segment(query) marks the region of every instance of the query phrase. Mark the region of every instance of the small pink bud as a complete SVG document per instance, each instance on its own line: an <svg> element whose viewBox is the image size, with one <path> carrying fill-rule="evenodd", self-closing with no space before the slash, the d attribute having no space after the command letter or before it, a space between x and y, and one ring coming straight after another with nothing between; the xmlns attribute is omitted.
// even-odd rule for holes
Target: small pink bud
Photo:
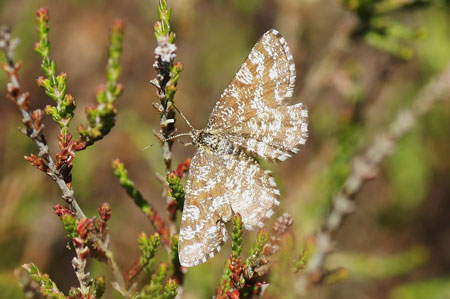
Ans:
<svg viewBox="0 0 450 299"><path fill-rule="evenodd" d="M85 149L87 145L85 141L84 141L81 137L77 139L73 144L73 149L76 151L80 151Z"/></svg>
<svg viewBox="0 0 450 299"><path fill-rule="evenodd" d="M92 219L86 218L82 218L84 219L81 219L78 225L77 230L78 234L81 239L87 239L89 231L92 227L93 226L93 222Z"/></svg>
<svg viewBox="0 0 450 299"><path fill-rule="evenodd" d="M65 102L66 100L68 104L73 104L75 105L74 97L70 94L66 94L64 98L65 100Z"/></svg>
<svg viewBox="0 0 450 299"><path fill-rule="evenodd" d="M106 222L107 221L109 220L111 216L111 212L112 208L111 208L110 204L105 202L106 203L103 203L99 206L98 211L99 215L100 215L102 220Z"/></svg>
<svg viewBox="0 0 450 299"><path fill-rule="evenodd" d="M177 176L176 172L175 171L171 171L167 176L168 176L168 178L172 179L172 180L176 178Z"/></svg>
<svg viewBox="0 0 450 299"><path fill-rule="evenodd" d="M106 88L105 84L99 84L96 89L97 94L98 92L102 92L106 90Z"/></svg>
<svg viewBox="0 0 450 299"><path fill-rule="evenodd" d="M97 107L91 104L92 105L88 105L85 109L86 114L90 114L91 113L97 109Z"/></svg>
<svg viewBox="0 0 450 299"><path fill-rule="evenodd" d="M115 168L117 168L123 164L121 160L119 158L115 158L113 161L112 166Z"/></svg>
<svg viewBox="0 0 450 299"><path fill-rule="evenodd" d="M70 215L74 216L74 215L73 211L72 211L66 207L60 204L56 204L53 208L54 210L56 215L60 217L66 214L70 214Z"/></svg>
<svg viewBox="0 0 450 299"><path fill-rule="evenodd" d="M123 84L119 83L118 83L116 87L117 93L119 95L123 92L124 86L123 88Z"/></svg>
<svg viewBox="0 0 450 299"><path fill-rule="evenodd" d="M155 32L158 32L162 30L162 26L161 22L157 22L154 24L154 28Z"/></svg>
<svg viewBox="0 0 450 299"><path fill-rule="evenodd" d="M177 62L174 64L174 68L176 72L181 72L184 68L184 67L183 63L179 62Z"/></svg>
<svg viewBox="0 0 450 299"><path fill-rule="evenodd" d="M50 16L49 15L49 10L46 8L41 7L41 8L38 9L36 14L37 16L37 21L43 20L48 21Z"/></svg>
<svg viewBox="0 0 450 299"><path fill-rule="evenodd" d="M113 26L113 30L116 31L123 31L125 26L125 22L121 19L120 18L116 18L114 21Z"/></svg>
<svg viewBox="0 0 450 299"><path fill-rule="evenodd" d="M228 298L233 299L238 299L240 298L240 294L238 290L236 288L235 290L231 292L227 292L227 294Z"/></svg>
<svg viewBox="0 0 450 299"><path fill-rule="evenodd" d="M41 76L36 80L36 81L39 86L44 87L46 82L46 78L45 78Z"/></svg>

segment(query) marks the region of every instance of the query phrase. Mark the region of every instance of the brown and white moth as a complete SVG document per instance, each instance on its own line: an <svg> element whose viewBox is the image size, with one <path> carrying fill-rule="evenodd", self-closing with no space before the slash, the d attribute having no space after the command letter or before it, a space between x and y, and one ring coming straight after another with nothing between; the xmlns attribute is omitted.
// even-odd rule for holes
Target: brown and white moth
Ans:
<svg viewBox="0 0 450 299"><path fill-rule="evenodd" d="M288 105L287 100L292 97L295 80L295 66L291 52L283 36L273 29L266 32L255 45L232 81L222 94L211 114L206 128L202 130L193 130L188 134L198 149L192 160L186 187L186 193L179 237L179 258L182 266L189 267L202 263L217 253L227 238L226 222L230 221L232 213L240 213L245 229L252 230L262 226L264 221L272 216L274 208L278 205L280 193L270 172L261 168L256 159L258 157L274 161L283 161L299 151L299 147L305 143L308 135L307 124L308 115L306 107L302 104Z"/></svg>

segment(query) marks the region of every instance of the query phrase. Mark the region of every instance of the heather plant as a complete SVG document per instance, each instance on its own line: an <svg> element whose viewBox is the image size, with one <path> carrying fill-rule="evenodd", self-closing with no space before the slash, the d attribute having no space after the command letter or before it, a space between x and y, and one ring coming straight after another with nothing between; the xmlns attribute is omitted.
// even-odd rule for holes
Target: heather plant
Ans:
<svg viewBox="0 0 450 299"><path fill-rule="evenodd" d="M135 237L137 241L133 246L138 253L126 267L120 255L132 255L112 248L114 237L112 219L122 216L106 198L96 198L97 212L85 210L73 183L73 170L80 152L91 150L115 132L114 127L121 112L117 107L124 89L121 83L123 43L127 36L124 20L116 19L112 25L107 52L106 82L98 87L95 94L96 103L85 108L85 121L73 131L73 124L81 119L75 96L71 95L69 75L59 71L59 63L51 56L49 35L51 24L49 9L40 8L36 14L38 40L33 48L41 59L42 75L35 81L53 103L42 109L33 109L33 96L22 88L19 78L22 63L15 58L20 45L7 26L0 27L0 47L6 59L3 68L7 76L6 95L18 108L24 126L19 130L34 143L34 152L25 156L26 160L57 183L62 201L52 207L67 237L66 248L73 256L71 262L76 281L68 288L58 286L57 279L45 273L29 260L16 273L26 296L32 298L99 298L106 297L143 298L169 298L208 295L217 298L292 298L313 296L330 286L338 286L370 267L375 278L402 275L424 264L430 252L425 246L418 246L383 261L362 255L339 255L337 239L348 217L358 211L358 201L365 185L382 174L384 163L396 164L396 150L407 156L402 144L406 136L415 130L440 99L447 99L450 88L450 64L435 71L434 76L394 112L386 113L384 123L373 130L366 125L364 115L374 102L382 102L386 95L382 90L396 70L408 64L415 57L413 42L425 36L426 28L406 25L390 17L393 13L408 14L436 5L448 8L443 1L435 5L428 1L340 1L343 11L341 20L327 46L305 76L299 97L308 104L311 112L312 142L321 134L322 111L314 106L331 80L347 105L333 129L332 152L326 157L327 167L317 168L318 159L307 162L316 166L307 181L310 189L305 192L309 199L298 213L298 207L281 203L278 214L256 232L244 232L241 214L232 215L229 231L231 240L225 255L214 257L220 264L220 272L214 273L215 284L203 283L213 274L181 266L178 256L179 228L186 193L185 184L192 159L185 156L178 161L173 137L183 125L177 123L183 90L179 87L185 75L184 65L177 60L178 49L172 13L167 0L160 0L157 7L158 19L153 28L156 43L153 66L157 76L149 82L156 88L156 100L147 106L153 106L159 120L159 128L152 131L161 146L161 171L155 174L162 191L159 202L149 199L133 179L138 175L127 169L120 153L112 162L112 171L118 180L107 183L120 185L136 207L150 223L150 228ZM392 298L443 298L449 288L449 284L440 279L401 286L390 293ZM355 43L373 47L387 57L368 84L364 80L364 72L350 53ZM58 152L52 155L48 142L53 134L46 128L56 123ZM237 9L246 14L258 7L258 1L247 6L233 2ZM94 260L105 266L107 274L90 273ZM151 155L155 146L151 146L142 153ZM200 285L206 290L191 290ZM422 297L410 295L422 292Z"/></svg>

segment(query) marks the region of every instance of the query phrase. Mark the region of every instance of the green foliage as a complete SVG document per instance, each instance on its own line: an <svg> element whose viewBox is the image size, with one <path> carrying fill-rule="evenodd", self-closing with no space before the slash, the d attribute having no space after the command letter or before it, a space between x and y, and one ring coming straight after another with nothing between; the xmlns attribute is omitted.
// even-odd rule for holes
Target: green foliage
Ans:
<svg viewBox="0 0 450 299"><path fill-rule="evenodd" d="M182 63L178 62L177 62L170 66L170 80L167 84L165 93L167 98L169 102L173 102L173 99L175 94L177 90L177 86L180 75L183 70L184 67Z"/></svg>
<svg viewBox="0 0 450 299"><path fill-rule="evenodd" d="M420 0L412 2L408 1L396 0L341 0L343 4L353 11L359 16L361 20L366 20L378 15L381 15L394 12L399 10L404 9L412 8L416 6L430 4L431 0Z"/></svg>
<svg viewBox="0 0 450 299"><path fill-rule="evenodd" d="M28 264L25 264L21 267L26 271L27 271L33 280L37 282L40 286L40 290L41 292L44 296L48 296L48 298L60 299L64 299L66 298L64 294L60 291L56 285L50 278L47 274L41 274L38 268L32 263Z"/></svg>
<svg viewBox="0 0 450 299"><path fill-rule="evenodd" d="M181 270L181 267L179 259L178 249L179 239L179 235L175 233L175 234L172 235L171 242L171 249L170 253L173 275L181 284L183 281L183 277L184 275Z"/></svg>
<svg viewBox="0 0 450 299"><path fill-rule="evenodd" d="M256 237L255 243L253 245L250 251L249 256L247 259L245 264L247 267L251 265L252 260L260 256L265 245L269 242L270 238L270 234L268 229L263 228L257 232Z"/></svg>
<svg viewBox="0 0 450 299"><path fill-rule="evenodd" d="M68 213L61 216L61 221L63 225L64 230L67 232L67 236L69 239L70 240L74 240L72 239L78 236L77 228L78 222L78 221L76 217Z"/></svg>
<svg viewBox="0 0 450 299"><path fill-rule="evenodd" d="M176 269L180 268L180 264L178 254L179 235L177 234L173 234L171 240L171 258L173 266Z"/></svg>
<svg viewBox="0 0 450 299"><path fill-rule="evenodd" d="M170 188L169 195L177 202L178 210L182 211L184 206L185 194L184 186L181 183L181 178L174 173L176 172L172 172L167 175L166 179L169 185L169 190Z"/></svg>
<svg viewBox="0 0 450 299"><path fill-rule="evenodd" d="M114 23L110 39L110 45L108 49L108 63L106 69L106 75L107 79L106 90L105 94L101 94L100 96L105 98L98 98L97 101L99 103L112 103L117 97L121 93L121 88L118 84L118 79L120 75L122 69L119 62L123 49L124 24L122 20L116 19Z"/></svg>
<svg viewBox="0 0 450 299"><path fill-rule="evenodd" d="M45 112L59 125L64 137L69 133L69 125L74 115L75 103L73 96L69 94L66 94L67 86L67 73L62 73L56 76L56 62L50 59L50 43L48 39L49 29L50 31L49 21L50 17L47 9L42 8L37 11L36 21L38 24L39 42L35 43L35 50L42 58L42 62L41 67L47 77L47 78L40 77L37 82L39 86L43 87L47 95L56 102L57 106L47 106Z"/></svg>
<svg viewBox="0 0 450 299"><path fill-rule="evenodd" d="M170 23L171 11L167 4L167 0L160 0L159 3L158 10L158 14L161 21L157 22L156 23L154 28L155 34L155 38L157 39L164 36L170 36L169 43L173 43L174 41L174 35L171 31Z"/></svg>
<svg viewBox="0 0 450 299"><path fill-rule="evenodd" d="M232 259L238 259L242 250L242 231L243 233L242 220L241 215L237 213L232 216L232 220L233 230L231 235L232 239L231 245L232 249L232 253L231 256L225 263L221 279L220 280L217 293L221 294L225 294L230 291L231 285L231 275L232 273L230 268L230 264Z"/></svg>
<svg viewBox="0 0 450 299"><path fill-rule="evenodd" d="M232 239L232 256L233 258L237 258L239 257L242 250L242 234L243 230L242 223L242 219L240 215L235 213L232 217L233 230L231 235Z"/></svg>
<svg viewBox="0 0 450 299"><path fill-rule="evenodd" d="M108 49L108 63L106 69L106 75L107 79L106 86L98 88L96 97L98 105L94 107L89 107L86 109L86 113L89 124L87 128L83 126L78 126L78 131L85 142L87 147L107 135L115 124L115 118L117 111L113 104L113 103L122 92L123 88L121 84L118 83L118 79L121 72L121 68L119 61L123 49L122 45L124 32L124 24L122 20L116 19L113 26L110 41L110 45Z"/></svg>
<svg viewBox="0 0 450 299"><path fill-rule="evenodd" d="M102 298L105 292L106 288L105 281L105 277L103 276L96 276L94 280L94 294L96 299L98 299Z"/></svg>
<svg viewBox="0 0 450 299"><path fill-rule="evenodd" d="M122 45L124 26L124 22L119 19L115 21L112 31L108 53L108 64L106 70L106 74L107 80L106 87L99 88L97 92L97 100L98 106L86 108L86 112L89 123L88 127L79 126L78 130L83 141L82 145L78 146L77 150L81 150L106 136L114 125L117 112L113 104L114 100L122 93L122 86L117 82L121 69L119 61L122 51ZM69 124L74 116L75 104L74 96L66 93L67 89L67 73L62 73L56 76L56 62L50 59L50 43L48 39L48 34L50 29L49 22L49 13L47 9L42 8L38 10L36 21L38 24L39 42L35 44L35 50L42 58L42 62L41 67L47 78L41 77L37 80L38 85L44 88L46 94L57 103L56 107L49 105L45 108L45 112L60 126L63 137L69 136Z"/></svg>
<svg viewBox="0 0 450 299"><path fill-rule="evenodd" d="M314 251L316 246L315 241L312 238L308 239L304 242L304 247L298 259L294 261L293 269L291 270L296 273L299 271L304 269L307 265L310 259L311 255Z"/></svg>
<svg viewBox="0 0 450 299"><path fill-rule="evenodd" d="M125 189L127 193L134 201L134 202L148 218L151 222L153 226L160 235L163 241L167 246L170 242L170 230L166 225L164 221L159 215L157 211L144 199L142 195L135 187L135 183L129 179L128 173L123 163L119 159L115 159L112 164L113 171L115 175L119 178L119 182L121 186Z"/></svg>
<svg viewBox="0 0 450 299"><path fill-rule="evenodd" d="M373 19L373 25L378 30L370 31L365 35L365 40L368 44L401 58L407 60L411 59L413 56L413 50L409 44L408 46L405 42L414 40L422 36L422 30L413 30L399 23L389 21L383 18Z"/></svg>
<svg viewBox="0 0 450 299"><path fill-rule="evenodd" d="M162 297L162 298L166 299L170 299L175 298L178 292L177 290L178 286L178 285L174 279L169 279L165 285L164 287L164 291Z"/></svg>
<svg viewBox="0 0 450 299"><path fill-rule="evenodd" d="M361 23L359 30L359 34L363 35L367 43L384 51L398 57L406 60L411 59L413 55L413 51L411 47L411 42L422 36L423 29L414 30L394 20L389 16L394 12L413 8L420 5L426 5L432 3L428 0L421 0L412 2L396 0L342 0L343 4L349 9L355 12L359 18Z"/></svg>
<svg viewBox="0 0 450 299"><path fill-rule="evenodd" d="M141 233L138 239L139 249L141 253L139 262L140 266L146 270L146 271L150 271L153 264L155 260L154 258L157 250L160 244L161 239L159 234L155 233L149 237L145 233Z"/></svg>
<svg viewBox="0 0 450 299"><path fill-rule="evenodd" d="M136 189L134 182L129 178L128 172L125 167L124 163L117 159L113 161L112 166L114 174L119 178L119 182L121 186L125 189L127 193L134 201L137 206L141 209L144 214L148 215L148 214L152 215L153 212L149 204L143 197L140 191Z"/></svg>
<svg viewBox="0 0 450 299"><path fill-rule="evenodd" d="M166 277L167 273L168 266L164 263L160 263L160 264L156 272L157 273L152 274L152 275L150 283L148 290L149 290L151 295L155 295L160 294L163 289L163 288L162 284Z"/></svg>
<svg viewBox="0 0 450 299"><path fill-rule="evenodd" d="M160 263L159 267L156 272L152 274L151 279L149 284L145 286L140 294L139 298L151 299L156 298L154 299L167 298L174 298L177 292L176 289L177 285L174 280L169 280L166 285L163 285L164 280L166 279L168 266L164 263Z"/></svg>

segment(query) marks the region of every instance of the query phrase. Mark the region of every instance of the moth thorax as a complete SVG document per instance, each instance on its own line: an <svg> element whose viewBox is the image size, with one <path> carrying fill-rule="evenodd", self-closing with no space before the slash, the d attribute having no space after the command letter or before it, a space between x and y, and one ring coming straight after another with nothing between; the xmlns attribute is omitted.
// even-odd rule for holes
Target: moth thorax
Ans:
<svg viewBox="0 0 450 299"><path fill-rule="evenodd" d="M214 134L204 131L200 131L194 139L194 143L198 143L198 144L211 149L213 151L220 154L238 154L238 151L234 144L225 137L221 135Z"/></svg>

